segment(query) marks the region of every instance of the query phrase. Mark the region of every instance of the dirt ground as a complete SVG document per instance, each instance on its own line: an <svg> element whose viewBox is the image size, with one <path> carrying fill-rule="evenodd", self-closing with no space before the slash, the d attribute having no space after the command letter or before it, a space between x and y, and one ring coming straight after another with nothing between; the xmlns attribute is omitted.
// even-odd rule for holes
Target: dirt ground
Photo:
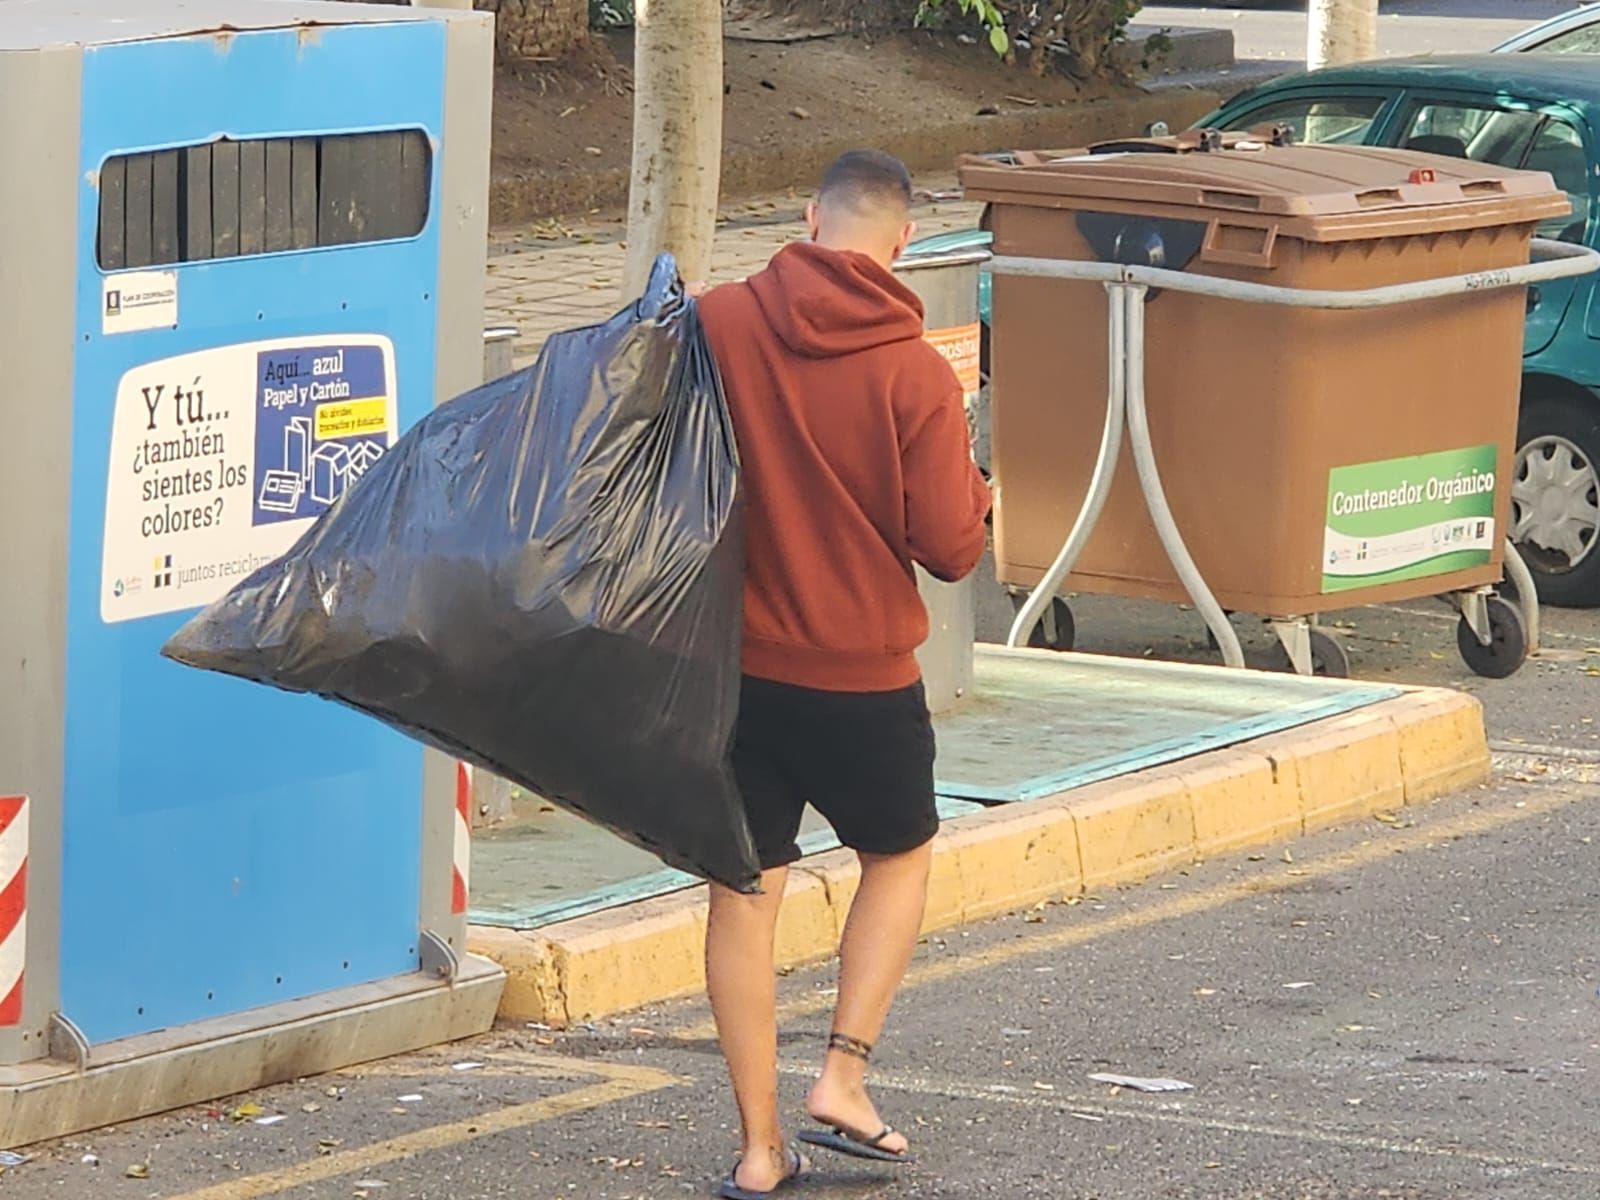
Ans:
<svg viewBox="0 0 1600 1200"><path fill-rule="evenodd" d="M942 129L978 118L1067 108L1135 89L1081 85L1064 76L1036 79L1023 67L1006 67L982 44L966 44L955 35L914 32L886 37L776 27L756 20L742 30L732 22L725 45L724 194L768 187L754 165L780 155L800 165L847 146L892 140L903 156L952 160L960 148L919 144ZM494 126L495 222L500 226L609 206L625 183L631 145L631 35L596 33L589 48L559 63L530 63L502 69L497 81Z"/></svg>

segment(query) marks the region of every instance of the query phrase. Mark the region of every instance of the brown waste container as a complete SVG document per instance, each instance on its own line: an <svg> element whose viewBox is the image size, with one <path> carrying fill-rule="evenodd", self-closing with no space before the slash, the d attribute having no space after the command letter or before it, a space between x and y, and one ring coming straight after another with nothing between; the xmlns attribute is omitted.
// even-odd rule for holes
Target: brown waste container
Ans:
<svg viewBox="0 0 1600 1200"><path fill-rule="evenodd" d="M1146 387L1153 449L1179 528L1206 582L1225 609L1283 617L1494 584L1500 580L1519 396L1525 293L1509 288L1389 308L1334 312L1220 300L1170 290L1152 294L1146 307ZM1393 149L1243 143L1201 152L1170 138L1111 153L1036 154L1008 162L968 160L960 172L967 197L985 202L996 255L1137 263L1302 289L1359 289L1525 265L1535 224L1568 209L1549 176ZM1107 289L1097 282L1028 278L996 273L991 326L995 557L1002 584L1031 587L1044 576L1085 500L1106 409L1109 352ZM1124 438L1122 461L1102 518L1063 589L1180 601L1187 599L1147 513ZM1159 240L1164 262L1149 262L1152 240Z"/></svg>

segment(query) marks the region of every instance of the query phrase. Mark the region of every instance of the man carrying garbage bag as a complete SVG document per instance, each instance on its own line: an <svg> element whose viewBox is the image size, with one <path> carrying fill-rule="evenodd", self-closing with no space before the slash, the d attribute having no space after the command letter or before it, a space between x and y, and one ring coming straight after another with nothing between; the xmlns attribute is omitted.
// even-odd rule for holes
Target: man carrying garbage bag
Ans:
<svg viewBox="0 0 1600 1200"><path fill-rule="evenodd" d="M912 235L910 177L901 162L879 151L853 151L832 164L806 217L812 240L785 247L762 273L704 295L700 311L722 377L741 457L747 524L742 691L732 761L762 867L762 892L750 896L712 883L706 954L708 988L743 1125L743 1153L719 1193L733 1200L770 1194L800 1174L805 1162L786 1142L777 1108L777 1043L773 949L776 922L804 806L810 801L861 859L861 883L842 938L838 1002L821 1076L809 1095L806 1111L823 1128L800 1132L802 1141L846 1154L885 1162L908 1162L908 1140L884 1123L864 1088L867 1063L915 946L924 912L936 815L933 785L934 737L915 652L929 631L912 564L950 582L968 575L984 552L990 494L972 458L960 384L941 356L924 341L922 304L889 270Z"/></svg>

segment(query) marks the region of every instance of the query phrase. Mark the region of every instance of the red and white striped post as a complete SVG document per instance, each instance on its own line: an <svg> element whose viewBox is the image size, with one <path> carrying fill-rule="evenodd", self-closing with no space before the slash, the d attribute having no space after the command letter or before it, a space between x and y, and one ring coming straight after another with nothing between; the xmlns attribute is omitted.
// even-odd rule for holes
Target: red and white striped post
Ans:
<svg viewBox="0 0 1600 1200"><path fill-rule="evenodd" d="M468 905L470 870L470 828L474 770L469 764L459 761L456 765L456 785L452 875L452 913L456 915L466 914Z"/></svg>
<svg viewBox="0 0 1600 1200"><path fill-rule="evenodd" d="M0 1027L12 1027L21 1024L23 1013L23 995L26 953L26 880L28 857L28 802L25 796L0 797Z"/></svg>

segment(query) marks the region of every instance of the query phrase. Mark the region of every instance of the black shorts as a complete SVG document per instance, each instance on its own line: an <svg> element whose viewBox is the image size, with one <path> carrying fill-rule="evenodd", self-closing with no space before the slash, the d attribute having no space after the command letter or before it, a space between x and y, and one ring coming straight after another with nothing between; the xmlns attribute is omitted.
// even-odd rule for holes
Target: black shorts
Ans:
<svg viewBox="0 0 1600 1200"><path fill-rule="evenodd" d="M807 802L829 821L844 846L871 854L888 855L912 850L931 840L938 830L934 785L935 740L922 683L885 693L842 693L816 690L744 677L732 761L763 870L786 865L801 857L796 840Z"/></svg>

